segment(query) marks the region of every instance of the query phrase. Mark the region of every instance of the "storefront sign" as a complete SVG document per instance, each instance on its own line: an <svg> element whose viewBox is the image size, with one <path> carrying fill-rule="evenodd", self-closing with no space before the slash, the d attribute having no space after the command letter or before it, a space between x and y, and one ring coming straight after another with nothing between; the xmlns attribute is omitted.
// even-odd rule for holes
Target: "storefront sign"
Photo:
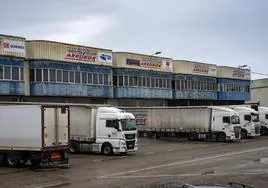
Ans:
<svg viewBox="0 0 268 188"><path fill-rule="evenodd" d="M202 64L194 64L193 67L192 73L193 71L193 73L206 74L215 75L217 74L217 70L216 67L208 65Z"/></svg>
<svg viewBox="0 0 268 188"><path fill-rule="evenodd" d="M95 62L97 57L97 55L96 51L90 50L90 49L74 47L68 47L67 52L67 53L64 58L64 59L75 60L90 62Z"/></svg>
<svg viewBox="0 0 268 188"><path fill-rule="evenodd" d="M162 69L164 70L168 70L172 71L173 69L173 64L171 60L165 60L163 61L162 62Z"/></svg>
<svg viewBox="0 0 268 188"><path fill-rule="evenodd" d="M13 53L18 53L25 54L25 42L21 41L9 40L4 40L1 46L3 46L4 52Z"/></svg>
<svg viewBox="0 0 268 188"><path fill-rule="evenodd" d="M130 112L134 114L136 121L136 125L139 126L145 126L147 121L147 112L145 111L138 112L136 111L134 112Z"/></svg>
<svg viewBox="0 0 268 188"><path fill-rule="evenodd" d="M140 61L138 60L130 59L126 59L126 64L129 65L136 66L140 66Z"/></svg>
<svg viewBox="0 0 268 188"><path fill-rule="evenodd" d="M98 52L98 61L106 63L112 63L112 54L110 53Z"/></svg>
<svg viewBox="0 0 268 188"><path fill-rule="evenodd" d="M140 66L143 67L153 68L160 69L161 67L161 62L157 62L145 61L140 61Z"/></svg>
<svg viewBox="0 0 268 188"><path fill-rule="evenodd" d="M251 79L250 78L250 70L244 69L233 69L232 77L235 78Z"/></svg>

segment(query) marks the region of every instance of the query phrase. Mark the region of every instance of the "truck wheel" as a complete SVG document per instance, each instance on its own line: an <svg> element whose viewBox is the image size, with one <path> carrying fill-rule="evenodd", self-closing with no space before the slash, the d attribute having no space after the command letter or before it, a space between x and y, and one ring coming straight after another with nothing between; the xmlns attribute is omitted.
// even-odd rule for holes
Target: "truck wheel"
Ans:
<svg viewBox="0 0 268 188"><path fill-rule="evenodd" d="M247 131L243 129L241 131L241 139L246 139L247 137Z"/></svg>
<svg viewBox="0 0 268 188"><path fill-rule="evenodd" d="M190 134L189 132L188 138L190 141L194 141L197 140L197 134L193 132L191 132Z"/></svg>
<svg viewBox="0 0 268 188"><path fill-rule="evenodd" d="M217 134L216 141L221 142L226 142L226 137L225 133L221 133L223 132Z"/></svg>
<svg viewBox="0 0 268 188"><path fill-rule="evenodd" d="M107 156L112 154L113 153L113 149L111 145L107 143L103 145L102 148L102 154L106 155Z"/></svg>
<svg viewBox="0 0 268 188"><path fill-rule="evenodd" d="M20 163L20 158L19 154L9 153L11 154L7 154L6 161L7 161L7 165L10 167L17 167Z"/></svg>
<svg viewBox="0 0 268 188"><path fill-rule="evenodd" d="M30 159L30 161L32 165L33 166L37 166L41 164L42 160L40 159Z"/></svg>
<svg viewBox="0 0 268 188"><path fill-rule="evenodd" d="M1 166L5 165L6 159L5 154L0 154L0 166Z"/></svg>
<svg viewBox="0 0 268 188"><path fill-rule="evenodd" d="M261 126L260 133L262 136L265 135L266 135L266 128L262 127Z"/></svg>
<svg viewBox="0 0 268 188"><path fill-rule="evenodd" d="M71 142L70 147L70 153L72 153L73 154L78 152L78 143L75 142Z"/></svg>

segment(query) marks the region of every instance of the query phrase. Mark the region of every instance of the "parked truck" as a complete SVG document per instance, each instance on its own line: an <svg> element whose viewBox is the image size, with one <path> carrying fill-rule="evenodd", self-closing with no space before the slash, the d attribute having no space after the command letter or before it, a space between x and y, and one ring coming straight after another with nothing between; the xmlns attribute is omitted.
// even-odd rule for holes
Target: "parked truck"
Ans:
<svg viewBox="0 0 268 188"><path fill-rule="evenodd" d="M260 128L259 114L257 111L249 107L245 106L238 106L234 105L236 106L230 106L230 108L234 110L239 114L241 125L241 138L244 139L248 137L255 137L260 136L260 132L261 126Z"/></svg>
<svg viewBox="0 0 268 188"><path fill-rule="evenodd" d="M69 108L68 106L34 105L0 105L0 164L6 164L13 167L23 164L26 164L29 160L32 165L47 164L68 164L68 157L67 153L69 149Z"/></svg>
<svg viewBox="0 0 268 188"><path fill-rule="evenodd" d="M70 109L71 139L71 143L70 150L72 153L81 152L86 152L101 153L105 155L110 155L116 153L125 154L129 152L133 152L137 151L137 131L135 118L133 114L117 108L107 106L81 105L70 105Z"/></svg>
<svg viewBox="0 0 268 188"><path fill-rule="evenodd" d="M246 104L241 106L243 106L251 108L255 110L259 113L260 126L261 126L260 130L260 134L263 135L267 135L268 133L268 107L259 106L259 104L257 103L253 104Z"/></svg>
<svg viewBox="0 0 268 188"><path fill-rule="evenodd" d="M184 137L188 137L189 140L204 139L215 139L218 141L232 141L240 139L240 134L241 128L238 113L233 110L229 108L223 107L217 107L212 106L208 107L142 107L120 107L128 112L132 113L136 116L136 121L139 133L153 134L157 137L167 136Z"/></svg>
<svg viewBox="0 0 268 188"><path fill-rule="evenodd" d="M84 152L101 153L105 155L118 154L125 154L131 152L136 152L138 147L138 143L136 123L134 115L123 110L107 105L93 105L87 104L65 103L54 103L58 105L68 105L69 109L70 133L70 152L75 153ZM49 103L29 102L0 102L0 106L3 105L29 105L40 104L53 105L53 103Z"/></svg>

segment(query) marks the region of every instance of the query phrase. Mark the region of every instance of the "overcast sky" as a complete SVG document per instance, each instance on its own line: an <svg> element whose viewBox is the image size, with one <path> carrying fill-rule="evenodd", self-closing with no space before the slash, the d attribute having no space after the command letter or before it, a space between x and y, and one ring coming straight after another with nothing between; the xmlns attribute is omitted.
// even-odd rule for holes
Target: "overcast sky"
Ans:
<svg viewBox="0 0 268 188"><path fill-rule="evenodd" d="M45 0L1 0L0 12L2 16L0 20L0 33L23 36L29 39L39 39L52 40L95 47L112 49L114 51L124 51L151 54L157 51L161 51L163 56L175 59L184 59L221 65L236 66L245 64L250 65L253 71L268 74L268 0L262 0L143 0ZM260 78L268 76L264 76L252 75L253 78Z"/></svg>

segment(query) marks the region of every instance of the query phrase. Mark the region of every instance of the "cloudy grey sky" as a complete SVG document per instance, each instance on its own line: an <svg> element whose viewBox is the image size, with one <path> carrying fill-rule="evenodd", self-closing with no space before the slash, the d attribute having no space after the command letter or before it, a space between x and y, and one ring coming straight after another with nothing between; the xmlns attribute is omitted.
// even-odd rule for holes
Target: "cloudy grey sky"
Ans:
<svg viewBox="0 0 268 188"><path fill-rule="evenodd" d="M0 8L1 15L0 24L1 28L0 33L23 36L29 39L38 39L53 40L73 43L96 47L111 49L115 51L126 51L150 54L156 51L162 51L162 55L168 57L175 59L183 59L223 65L235 66L246 64L252 66L252 71L264 73L268 74L268 0L262 0L143 0L45 0L7 0L9 1L2 0ZM252 75L253 78L261 78L266 76Z"/></svg>

